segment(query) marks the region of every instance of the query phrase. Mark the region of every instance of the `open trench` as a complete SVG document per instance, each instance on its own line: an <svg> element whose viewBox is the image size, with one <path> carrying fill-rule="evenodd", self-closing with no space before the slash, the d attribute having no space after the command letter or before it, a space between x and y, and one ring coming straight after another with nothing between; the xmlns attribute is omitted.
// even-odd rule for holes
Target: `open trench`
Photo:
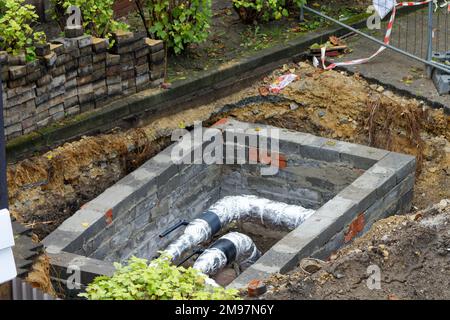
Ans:
<svg viewBox="0 0 450 320"><path fill-rule="evenodd" d="M33 229L38 238L42 239L82 206L170 144L170 135L174 129L191 127L195 121L202 121L205 127L224 117L231 117L242 121L268 124L331 138L368 145L417 156L419 165L415 192L414 205L418 208L425 208L428 204L450 197L450 118L440 110L433 110L415 99L402 97L376 85L371 85L357 75L350 76L342 72L333 71L323 72L306 63L287 65L246 89L215 102L146 123L141 127L124 131L119 129L103 134L83 138L8 166L8 180L10 207L13 216ZM288 71L294 72L299 75L299 80L293 83L278 96L268 96L262 88L271 83L273 79Z"/></svg>

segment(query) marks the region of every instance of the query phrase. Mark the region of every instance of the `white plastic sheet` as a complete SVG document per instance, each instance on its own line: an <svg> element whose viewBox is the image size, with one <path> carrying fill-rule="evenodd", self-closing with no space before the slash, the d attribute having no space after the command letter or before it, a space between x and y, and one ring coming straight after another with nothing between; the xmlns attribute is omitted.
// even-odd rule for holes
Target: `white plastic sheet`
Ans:
<svg viewBox="0 0 450 320"><path fill-rule="evenodd" d="M0 212L0 283L6 282L16 277L17 273L14 259L12 249L14 245L14 239L12 227L10 217L9 211L3 208Z"/></svg>

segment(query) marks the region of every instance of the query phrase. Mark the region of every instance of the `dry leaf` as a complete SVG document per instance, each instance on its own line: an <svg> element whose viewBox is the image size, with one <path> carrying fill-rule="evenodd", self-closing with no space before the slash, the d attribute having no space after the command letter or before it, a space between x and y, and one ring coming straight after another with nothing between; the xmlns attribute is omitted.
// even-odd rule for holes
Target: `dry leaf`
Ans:
<svg viewBox="0 0 450 320"><path fill-rule="evenodd" d="M267 96L269 93L269 91L267 87L260 87L259 90L260 95L263 96Z"/></svg>

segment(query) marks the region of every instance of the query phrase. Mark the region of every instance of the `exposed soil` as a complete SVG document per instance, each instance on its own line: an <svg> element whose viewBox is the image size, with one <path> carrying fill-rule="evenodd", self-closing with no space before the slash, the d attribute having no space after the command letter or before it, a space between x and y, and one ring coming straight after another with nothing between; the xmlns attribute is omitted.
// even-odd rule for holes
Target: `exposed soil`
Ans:
<svg viewBox="0 0 450 320"><path fill-rule="evenodd" d="M324 72L304 63L287 65L249 88L216 102L147 123L142 128L118 131L80 139L45 153L19 162L8 167L8 181L11 213L19 220L30 226L41 239L77 210L82 205L90 200L170 143L169 137L172 131L182 126L190 127L195 120L210 124L227 115L244 121L266 123L327 137L365 144L369 144L415 155L422 161L416 185L414 203L416 207L423 208L444 198L450 198L450 118L440 110L429 109L414 99L404 98L370 85L361 78L334 71ZM283 91L282 95L293 102L267 102L252 104L226 112L221 112L224 106L252 96L259 96L259 89L268 85L276 76L293 70L301 78Z"/></svg>
<svg viewBox="0 0 450 320"><path fill-rule="evenodd" d="M51 281L50 274L50 260L47 255L43 254L34 262L31 270L26 277L26 281L36 288L40 288L44 292L55 297L57 296L56 292Z"/></svg>
<svg viewBox="0 0 450 320"><path fill-rule="evenodd" d="M275 126L309 133L321 136L387 149L393 151L415 155L418 161L417 179L414 202L415 206L422 209L431 204L450 196L450 117L444 114L443 110L430 109L420 101L399 96L376 85L371 85L357 75L349 76L344 72L325 72L315 69L308 64L302 63L298 65L285 66L283 70L276 71L272 76L293 70L301 78L283 91L283 96L293 101L289 103L267 104L254 105L232 111L226 114L243 121L267 123ZM262 85L269 83L274 79L270 77L264 80Z"/></svg>
<svg viewBox="0 0 450 320"><path fill-rule="evenodd" d="M329 262L323 262L321 269L311 274L300 269L294 271L286 275L274 275L268 282L270 290L263 298L284 300L291 299L387 299L392 300L415 299L450 299L450 198L425 210L409 215L391 217L387 219L378 221L369 232L331 257ZM380 269L379 278L375 278L368 270L369 266L376 266ZM379 286L375 285L379 279Z"/></svg>

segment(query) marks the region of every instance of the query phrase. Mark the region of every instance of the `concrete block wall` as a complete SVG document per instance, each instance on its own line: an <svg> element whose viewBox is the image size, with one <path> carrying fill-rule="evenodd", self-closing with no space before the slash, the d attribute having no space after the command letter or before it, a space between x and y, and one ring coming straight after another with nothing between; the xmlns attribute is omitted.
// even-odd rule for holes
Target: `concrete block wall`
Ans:
<svg viewBox="0 0 450 320"><path fill-rule="evenodd" d="M273 273L285 273L296 267L301 259L309 256L326 259L344 245L349 243L368 230L378 220L394 214L407 213L410 208L412 199L415 175L415 157L390 152L351 184L318 209L314 215L282 239L260 258L256 263L246 270L229 285L234 288L241 288L246 286L248 282L255 278L262 279L268 278Z"/></svg>
<svg viewBox="0 0 450 320"><path fill-rule="evenodd" d="M94 258L112 262L128 260L133 255L151 260L159 251L164 248L182 233L183 228L177 230L166 237L160 239L159 235L171 226L181 220L190 221L205 210L219 199L220 168L216 166L186 165L167 180L165 184L158 189L154 188L135 205L125 212L102 232L95 236L91 241L101 244L88 256ZM198 181L197 185L192 183L193 180ZM87 251L83 250L82 254L86 255Z"/></svg>
<svg viewBox="0 0 450 320"><path fill-rule="evenodd" d="M221 192L222 196L241 194L242 193L255 195L273 200L301 206L317 210L321 206L350 184L364 172L346 165L310 159L304 159L294 155L289 155L287 167L279 171L276 175L270 176L261 176L260 171L261 165L228 166L224 167L224 177Z"/></svg>
<svg viewBox="0 0 450 320"><path fill-rule="evenodd" d="M55 231L45 239L44 243L50 244L46 251L53 252L63 251L96 259L113 262L126 260L133 255L150 259L182 233L182 229L176 231L164 238L158 238L160 234L172 225L181 220L189 221L204 211L220 198L221 166L211 166L202 164L176 165L171 162L170 153L173 147L169 147L147 162L138 169L121 180L98 197L85 205ZM198 182L193 185L192 181Z"/></svg>
<svg viewBox="0 0 450 320"><path fill-rule="evenodd" d="M24 54L14 56L0 50L0 59L5 125L5 135L7 140L29 133L59 120L104 106L119 96L126 96L148 88L158 86L163 80L164 53L162 41L147 39L144 34L128 32L113 33L114 44L111 48L107 39L94 38L88 35L72 38L58 38L47 44L38 46L36 50L37 59L28 63Z"/></svg>

